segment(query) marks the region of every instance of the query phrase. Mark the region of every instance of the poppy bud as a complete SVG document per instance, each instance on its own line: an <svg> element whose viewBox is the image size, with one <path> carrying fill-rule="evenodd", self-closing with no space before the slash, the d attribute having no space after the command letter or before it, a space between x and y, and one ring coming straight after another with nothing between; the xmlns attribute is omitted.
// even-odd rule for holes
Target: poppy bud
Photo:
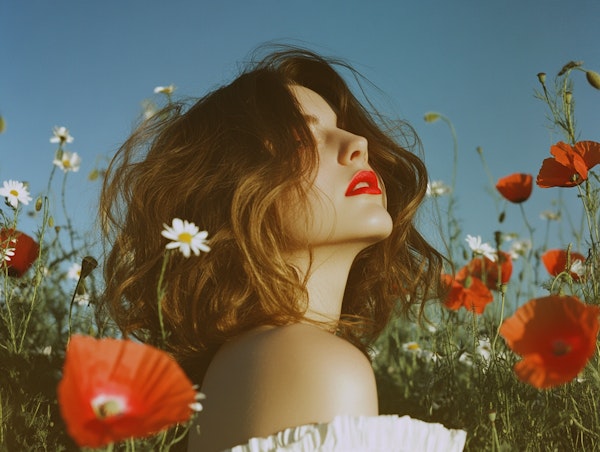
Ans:
<svg viewBox="0 0 600 452"><path fill-rule="evenodd" d="M95 168L89 173L88 178L90 181L94 181L98 178L99 174L98 170Z"/></svg>
<svg viewBox="0 0 600 452"><path fill-rule="evenodd" d="M562 67L562 68L557 75L560 76L564 75L566 72L570 70L581 66L584 63L581 61L570 61Z"/></svg>
<svg viewBox="0 0 600 452"><path fill-rule="evenodd" d="M0 133L3 133L5 129L6 125L5 126L5 121L2 115L0 115Z"/></svg>
<svg viewBox="0 0 600 452"><path fill-rule="evenodd" d="M499 249L502 242L502 232L500 231L495 231L494 234L495 241L497 249L498 247Z"/></svg>
<svg viewBox="0 0 600 452"><path fill-rule="evenodd" d="M0 263L0 266L6 265L8 270L8 275L14 277L21 277L31 266L37 258L39 254L39 245L35 240L26 234L12 229L0 229L0 248L4 249L11 248L14 250L14 255L10 256L10 260Z"/></svg>
<svg viewBox="0 0 600 452"><path fill-rule="evenodd" d="M572 92L568 91L566 93L565 91L564 97L565 103L568 105L570 105L572 101Z"/></svg>
<svg viewBox="0 0 600 452"><path fill-rule="evenodd" d="M425 122L432 123L440 119L440 114L433 112L429 112L425 114L424 117Z"/></svg>
<svg viewBox="0 0 600 452"><path fill-rule="evenodd" d="M538 79L540 83L540 84L545 85L546 77L546 73L542 72L541 72L537 74Z"/></svg>
<svg viewBox="0 0 600 452"><path fill-rule="evenodd" d="M35 204L35 210L39 212L41 210L43 201L41 197L38 197Z"/></svg>
<svg viewBox="0 0 600 452"><path fill-rule="evenodd" d="M90 256L85 256L82 261L80 275L80 279L84 279L85 278L97 267L98 263L95 258L94 258Z"/></svg>
<svg viewBox="0 0 600 452"><path fill-rule="evenodd" d="M500 213L498 220L499 223L502 223L504 221L505 217L505 211L504 211Z"/></svg>
<svg viewBox="0 0 600 452"><path fill-rule="evenodd" d="M54 225L54 220L52 216L50 216L48 220L48 225L49 227L53 227Z"/></svg>
<svg viewBox="0 0 600 452"><path fill-rule="evenodd" d="M595 88L600 90L600 76L597 72L591 71L587 70L589 71L586 71L586 78L589 84Z"/></svg>

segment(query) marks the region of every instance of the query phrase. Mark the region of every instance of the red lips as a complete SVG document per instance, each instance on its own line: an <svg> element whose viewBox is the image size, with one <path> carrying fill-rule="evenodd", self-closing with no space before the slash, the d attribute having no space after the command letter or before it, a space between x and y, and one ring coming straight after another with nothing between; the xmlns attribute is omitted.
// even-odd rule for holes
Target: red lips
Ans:
<svg viewBox="0 0 600 452"><path fill-rule="evenodd" d="M346 191L345 196L353 196L363 194L380 194L382 193L378 185L378 180L376 174L372 171L364 170L356 173L352 179Z"/></svg>

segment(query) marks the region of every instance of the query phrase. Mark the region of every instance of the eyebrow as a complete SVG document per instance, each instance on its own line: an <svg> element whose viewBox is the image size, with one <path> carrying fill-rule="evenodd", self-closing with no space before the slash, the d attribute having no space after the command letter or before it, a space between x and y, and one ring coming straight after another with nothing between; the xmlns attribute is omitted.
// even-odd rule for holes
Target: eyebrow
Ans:
<svg viewBox="0 0 600 452"><path fill-rule="evenodd" d="M321 123L320 119L316 116L309 114L303 114L303 116L306 121L308 125L315 125L321 124ZM333 115L335 123L337 124L339 120L338 116L334 113Z"/></svg>

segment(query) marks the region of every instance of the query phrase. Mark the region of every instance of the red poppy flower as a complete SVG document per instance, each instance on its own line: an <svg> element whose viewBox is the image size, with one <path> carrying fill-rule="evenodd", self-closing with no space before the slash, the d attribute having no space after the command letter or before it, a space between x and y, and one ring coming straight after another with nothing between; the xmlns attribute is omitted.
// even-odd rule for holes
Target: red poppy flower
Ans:
<svg viewBox="0 0 600 452"><path fill-rule="evenodd" d="M505 284L509 281L512 274L513 267L511 255L500 250L498 258L495 262L484 256L480 256L473 259L457 273L457 278L465 280L469 275L483 281L488 288L492 290L496 290L499 284Z"/></svg>
<svg viewBox="0 0 600 452"><path fill-rule="evenodd" d="M63 377L58 387L58 399L62 416L66 423L68 432L80 447L99 447L133 437L145 437L158 432L176 423L187 421L191 416L196 394L190 381L174 360L164 352L147 345L126 340L108 339L95 339L91 337L74 335L69 342L64 367Z"/></svg>
<svg viewBox="0 0 600 452"><path fill-rule="evenodd" d="M538 186L543 188L554 187L570 187L578 185L587 179L589 170L600 162L600 143L589 141L581 141L572 146L563 142L559 142L551 148L550 153L555 157L545 159L539 172L536 181Z"/></svg>
<svg viewBox="0 0 600 452"><path fill-rule="evenodd" d="M448 308L454 310L458 310L463 307L478 314L482 314L486 305L493 301L493 295L483 282L478 278L469 275L461 269L453 279L450 275L442 275L442 281L447 285L449 290L444 301L444 305Z"/></svg>
<svg viewBox="0 0 600 452"><path fill-rule="evenodd" d="M533 178L531 174L521 173L515 173L499 179L496 185L496 187L500 194L509 201L515 203L521 203L527 200L531 195L533 186L532 184Z"/></svg>
<svg viewBox="0 0 600 452"><path fill-rule="evenodd" d="M26 234L12 229L5 228L0 230L0 257L8 250L12 250L9 256L10 260L0 259L0 269L3 265L7 266L9 276L20 277L27 271L39 256L39 245L35 240Z"/></svg>
<svg viewBox="0 0 600 452"><path fill-rule="evenodd" d="M558 249L553 249L545 252L541 257L543 263L549 274L553 276L557 276L563 272L568 271L573 279L573 280L577 281L581 278L577 272L573 271L573 263L577 261L585 262L585 257L579 253L571 251L570 254L570 262L567 262L568 254L566 250Z"/></svg>
<svg viewBox="0 0 600 452"><path fill-rule="evenodd" d="M600 307L585 304L573 296L550 296L531 300L516 311L513 316L505 320L500 328L500 333L513 351L524 358L513 367L519 379L538 388L547 388L565 383L576 377L585 366L595 351L599 325Z"/></svg>

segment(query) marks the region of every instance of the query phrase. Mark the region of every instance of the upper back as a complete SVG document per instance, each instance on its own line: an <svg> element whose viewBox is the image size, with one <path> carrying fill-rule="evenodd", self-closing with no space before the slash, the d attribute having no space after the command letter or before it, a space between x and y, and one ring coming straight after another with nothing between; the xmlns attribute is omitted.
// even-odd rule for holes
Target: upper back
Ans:
<svg viewBox="0 0 600 452"><path fill-rule="evenodd" d="M373 370L366 356L350 343L316 326L300 323L281 327L264 327L253 330L224 345L215 356L208 369L201 390L206 396L199 419L200 436L190 433L189 450L214 451L244 443L251 437L268 436L285 428L316 422L328 422L338 414L377 415L377 396Z"/></svg>

